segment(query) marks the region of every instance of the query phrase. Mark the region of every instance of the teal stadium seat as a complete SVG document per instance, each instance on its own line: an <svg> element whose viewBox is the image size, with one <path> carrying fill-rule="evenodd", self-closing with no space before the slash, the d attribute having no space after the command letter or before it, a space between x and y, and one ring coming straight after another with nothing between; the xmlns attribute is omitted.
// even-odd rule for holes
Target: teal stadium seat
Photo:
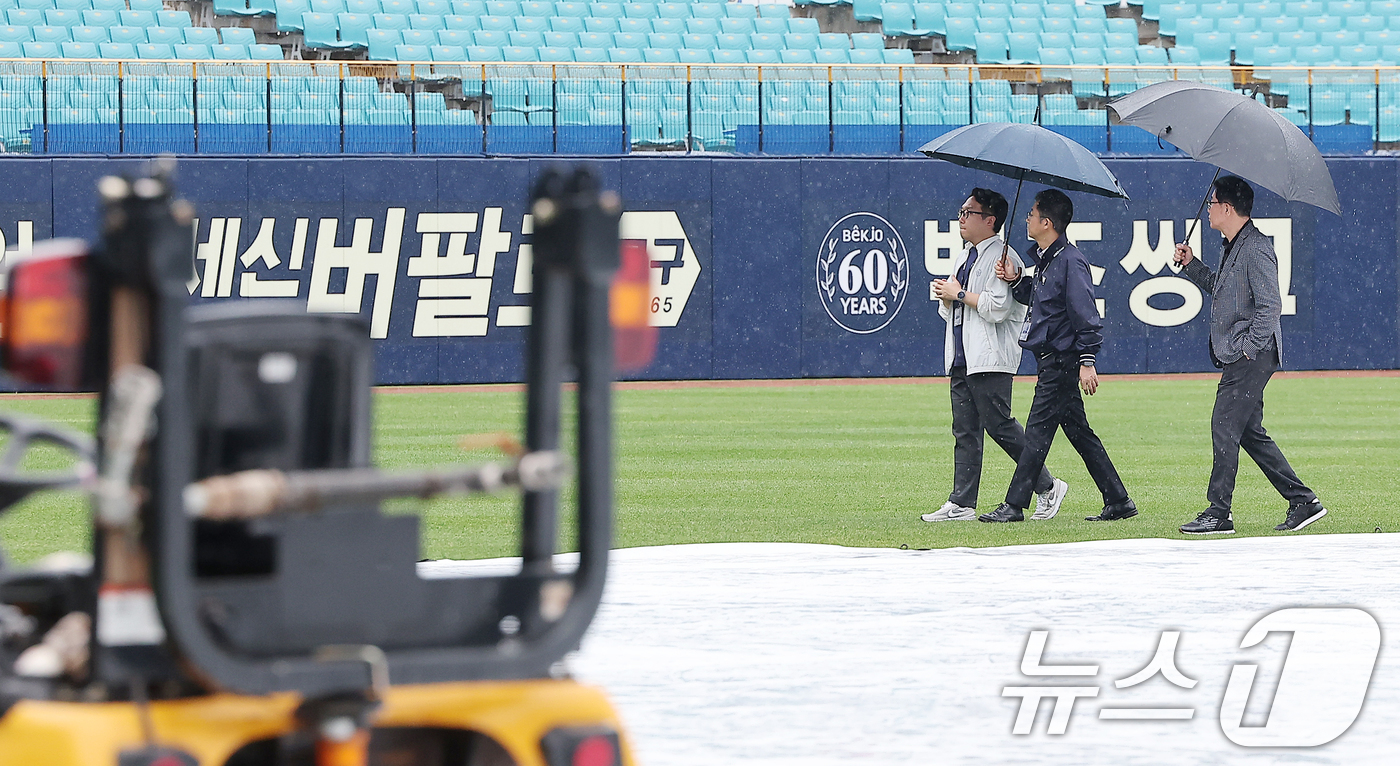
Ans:
<svg viewBox="0 0 1400 766"><path fill-rule="evenodd" d="M1302 66L1329 66L1335 63L1336 57L1336 49L1330 46L1314 45L1294 49L1295 64Z"/></svg>
<svg viewBox="0 0 1400 766"><path fill-rule="evenodd" d="M1010 19L1010 29L1012 33L1023 34L1031 34L1038 35L1043 31L1042 19L1038 18L1027 18L1018 17Z"/></svg>
<svg viewBox="0 0 1400 766"><path fill-rule="evenodd" d="M1271 46L1275 43L1274 35L1270 33L1256 32L1235 35L1233 42L1234 56L1236 65L1251 66L1255 65L1254 50Z"/></svg>
<svg viewBox="0 0 1400 766"><path fill-rule="evenodd" d="M699 34L689 33L682 36L683 46L688 49L709 50L714 50L718 48L718 43L715 35L711 34Z"/></svg>
<svg viewBox="0 0 1400 766"><path fill-rule="evenodd" d="M874 33L853 33L851 36L852 48L863 49L881 50L885 47L882 35Z"/></svg>
<svg viewBox="0 0 1400 766"><path fill-rule="evenodd" d="M946 35L946 12L943 5L939 3L923 2L917 2L913 4L914 12L914 23L916 28L927 30L932 34L939 35Z"/></svg>
<svg viewBox="0 0 1400 766"><path fill-rule="evenodd" d="M1294 32L1301 30L1301 23L1299 19L1295 17L1284 16L1282 17L1270 17L1259 20L1259 31L1268 32L1277 35Z"/></svg>
<svg viewBox="0 0 1400 766"><path fill-rule="evenodd" d="M141 59L150 59L154 60L167 59L174 59L173 45L162 43L147 43L136 46L137 56Z"/></svg>
<svg viewBox="0 0 1400 766"><path fill-rule="evenodd" d="M367 32L368 46L368 59L373 60L393 60L395 56L394 48L402 43L401 35L397 29L372 29Z"/></svg>
<svg viewBox="0 0 1400 766"><path fill-rule="evenodd" d="M183 40L177 42L206 45L210 46L220 44L217 30L213 28L199 27L191 27L181 31Z"/></svg>
<svg viewBox="0 0 1400 766"><path fill-rule="evenodd" d="M66 42L61 44L60 48L62 57L72 59L94 59L99 58L99 51L96 43L90 42Z"/></svg>
<svg viewBox="0 0 1400 766"><path fill-rule="evenodd" d="M887 48L882 51L883 59L884 63L898 65L913 65L915 61L912 50L905 48Z"/></svg>
<svg viewBox="0 0 1400 766"><path fill-rule="evenodd" d="M976 21L978 32L991 33L1000 33L1005 34L1010 32L1010 19L1003 17L998 16L994 17L979 17Z"/></svg>
<svg viewBox="0 0 1400 766"><path fill-rule="evenodd" d="M959 51L974 50L976 46L976 23L975 19L949 16L945 21L946 29L945 47L950 51Z"/></svg>
<svg viewBox="0 0 1400 766"><path fill-rule="evenodd" d="M1073 47L1073 38L1071 34L1046 32L1041 34L1040 43L1042 48L1060 48L1068 50Z"/></svg>
<svg viewBox="0 0 1400 766"><path fill-rule="evenodd" d="M753 5L735 2L726 2L724 4L725 16L732 18L743 18L754 19L758 17L757 7Z"/></svg>
<svg viewBox="0 0 1400 766"><path fill-rule="evenodd" d="M1177 37L1177 25L1180 20L1198 18L1197 6L1193 4L1176 3L1161 5L1159 24L1159 35Z"/></svg>
<svg viewBox="0 0 1400 766"><path fill-rule="evenodd" d="M311 0L311 12L318 13L326 13L334 16L340 13L346 12L345 0Z"/></svg>
<svg viewBox="0 0 1400 766"><path fill-rule="evenodd" d="M132 59L136 58L135 44L118 42L108 42L99 45L99 54L102 59Z"/></svg>
<svg viewBox="0 0 1400 766"><path fill-rule="evenodd" d="M719 21L722 34L737 34L746 35L751 34L755 31L754 20L746 18L724 18Z"/></svg>
<svg viewBox="0 0 1400 766"><path fill-rule="evenodd" d="M652 31L651 21L647 19L629 18L618 20L618 32L633 34L640 34L645 35Z"/></svg>
<svg viewBox="0 0 1400 766"><path fill-rule="evenodd" d="M235 45L249 45L256 44L256 39L254 31L250 28L238 27L224 27L220 33L222 44Z"/></svg>
<svg viewBox="0 0 1400 766"><path fill-rule="evenodd" d="M778 51L770 49L750 49L744 52L747 63L763 65L770 64L777 64L781 63L781 58Z"/></svg>
<svg viewBox="0 0 1400 766"><path fill-rule="evenodd" d="M1302 19L1302 30L1315 32L1320 35L1329 32L1342 31L1343 22L1341 18L1328 16L1315 16Z"/></svg>
<svg viewBox="0 0 1400 766"><path fill-rule="evenodd" d="M242 61L251 59L246 45L220 45L212 47L212 50L215 60L234 61Z"/></svg>
<svg viewBox="0 0 1400 766"><path fill-rule="evenodd" d="M30 58L55 59L61 57L61 50L58 43L52 42L42 42L33 41L23 43L22 47L25 57Z"/></svg>
<svg viewBox="0 0 1400 766"><path fill-rule="evenodd" d="M511 46L539 48L545 46L543 33L537 32L513 31L508 34ZM412 44L406 38L403 44Z"/></svg>
<svg viewBox="0 0 1400 766"><path fill-rule="evenodd" d="M849 49L830 48L823 48L815 52L816 63L825 65L844 64L850 63L850 53Z"/></svg>
<svg viewBox="0 0 1400 766"><path fill-rule="evenodd" d="M210 45L200 44L190 44L177 44L173 46L175 58L179 60L211 60L213 57Z"/></svg>
<svg viewBox="0 0 1400 766"><path fill-rule="evenodd" d="M851 48L850 37L844 33L822 33L818 35L819 44L819 48L824 49L838 49L847 50ZM27 28L25 33L27 36Z"/></svg>
<svg viewBox="0 0 1400 766"><path fill-rule="evenodd" d="M184 30L179 28L167 27L153 27L146 30L148 43L163 44L173 45L184 42Z"/></svg>
<svg viewBox="0 0 1400 766"><path fill-rule="evenodd" d="M984 63L1001 64L1008 63L1008 44L1007 35L1000 33L984 33L980 32L975 34L975 50L978 63Z"/></svg>
<svg viewBox="0 0 1400 766"><path fill-rule="evenodd" d="M70 31L68 27L46 26L33 27L32 32L35 42L45 42L59 44L66 42L71 41Z"/></svg>
<svg viewBox="0 0 1400 766"><path fill-rule="evenodd" d="M1107 47L1105 41L1103 33L1093 32L1077 32L1072 35L1073 42L1073 46L1077 48L1102 48Z"/></svg>
<svg viewBox="0 0 1400 766"><path fill-rule="evenodd" d="M1192 41L1193 46L1199 51L1202 63L1210 65L1228 65L1231 60L1231 49L1233 42L1229 35L1213 32L1195 35Z"/></svg>
<svg viewBox="0 0 1400 766"><path fill-rule="evenodd" d="M109 27L119 25L120 21L119 17L116 11L112 10L86 10L81 12L82 18L85 25L97 27Z"/></svg>
<svg viewBox="0 0 1400 766"><path fill-rule="evenodd" d="M302 22L304 31L304 43L308 48L319 49L348 49L354 47L354 42L341 39L338 32L336 16L329 14L312 12L303 14Z"/></svg>
<svg viewBox="0 0 1400 766"><path fill-rule="evenodd" d="M1319 36L1319 44L1333 46L1338 48L1348 46L1355 45L1360 43L1360 34L1356 32L1344 30L1322 33Z"/></svg>
<svg viewBox="0 0 1400 766"><path fill-rule="evenodd" d="M280 45L272 44L255 44L248 46L249 56L251 60L266 61L280 61L285 59Z"/></svg>
<svg viewBox="0 0 1400 766"><path fill-rule="evenodd" d="M706 64L713 63L713 57L710 49L692 49L686 48L678 51L679 64Z"/></svg>
<svg viewBox="0 0 1400 766"><path fill-rule="evenodd" d="M373 26L372 15L351 13L347 13L337 14L337 21L339 29L339 35L342 42L347 42L357 48L368 48L368 32Z"/></svg>
<svg viewBox="0 0 1400 766"><path fill-rule="evenodd" d="M882 17L882 10L880 0L853 0L852 5L852 14L856 22L865 22L880 21Z"/></svg>
<svg viewBox="0 0 1400 766"><path fill-rule="evenodd" d="M804 33L789 33L784 36L785 45L785 49L790 50L798 50L813 51L817 50L819 46L818 37L816 34Z"/></svg>
<svg viewBox="0 0 1400 766"><path fill-rule="evenodd" d="M784 18L761 18L754 20L754 32L764 34L775 34L779 35L787 33L789 30L788 20Z"/></svg>

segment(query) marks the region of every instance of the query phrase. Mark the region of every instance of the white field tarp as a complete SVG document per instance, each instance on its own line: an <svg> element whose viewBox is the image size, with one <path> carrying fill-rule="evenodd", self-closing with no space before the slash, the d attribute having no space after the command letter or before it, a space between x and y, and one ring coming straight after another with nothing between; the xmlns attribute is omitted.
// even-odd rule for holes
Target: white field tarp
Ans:
<svg viewBox="0 0 1400 766"><path fill-rule="evenodd" d="M641 763L650 766L991 763L1084 764L1394 763L1400 748L1400 642L1389 635L1400 623L1400 535L1376 534L1185 540L1149 539L993 548L914 551L768 543L689 545L615 550L604 603L570 668L581 680L605 687L620 710ZM425 577L511 571L519 561L420 564ZM1041 700L1028 734L1014 733L1025 687L1077 689ZM1071 702L1062 732L1054 735L1056 705ZM1227 695L1231 673L1241 676Z"/></svg>

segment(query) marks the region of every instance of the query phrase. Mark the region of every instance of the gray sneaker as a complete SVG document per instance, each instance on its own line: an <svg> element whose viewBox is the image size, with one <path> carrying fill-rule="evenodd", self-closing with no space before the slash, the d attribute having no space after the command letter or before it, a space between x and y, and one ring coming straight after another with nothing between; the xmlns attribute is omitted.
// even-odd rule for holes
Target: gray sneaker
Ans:
<svg viewBox="0 0 1400 766"><path fill-rule="evenodd" d="M956 520L976 520L976 512L974 508L962 507L950 501L944 504L938 511L921 515L921 520L925 522L932 522Z"/></svg>
<svg viewBox="0 0 1400 766"><path fill-rule="evenodd" d="M1030 518L1034 520L1048 520L1056 516L1067 493L1068 487L1067 483L1061 479L1055 478L1051 489L1037 496L1036 509Z"/></svg>

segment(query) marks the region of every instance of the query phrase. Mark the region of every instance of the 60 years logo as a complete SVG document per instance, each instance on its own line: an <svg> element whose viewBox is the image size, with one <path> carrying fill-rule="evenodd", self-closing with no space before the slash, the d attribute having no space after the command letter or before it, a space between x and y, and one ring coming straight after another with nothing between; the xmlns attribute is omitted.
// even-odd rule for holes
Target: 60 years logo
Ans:
<svg viewBox="0 0 1400 766"><path fill-rule="evenodd" d="M860 334L874 333L888 325L898 313L908 292L909 278L908 252L894 227L880 216L865 211L841 217L827 232L817 260L817 283L819 296L828 315L840 326L850 332Z"/></svg>

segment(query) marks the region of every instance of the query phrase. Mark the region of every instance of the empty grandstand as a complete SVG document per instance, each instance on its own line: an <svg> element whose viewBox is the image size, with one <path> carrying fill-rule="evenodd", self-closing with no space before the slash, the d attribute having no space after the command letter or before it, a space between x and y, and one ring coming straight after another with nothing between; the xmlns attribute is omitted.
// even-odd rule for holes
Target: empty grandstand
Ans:
<svg viewBox="0 0 1400 766"><path fill-rule="evenodd" d="M1104 104L1114 97L1161 79L1190 79L1242 90L1278 109L1329 152L1361 153L1400 142L1400 21L1400 0L1178 4L1146 0L1130 4L1045 0L1017 3L805 2L795 6L699 0L608 2L524 0L0 0L7 24L0 27L0 139L7 151L41 153L558 153L613 154L634 151L722 151L787 155L904 153L961 124L994 121L1039 122L1105 154L1170 154L1173 148L1135 129L1112 125Z"/></svg>

